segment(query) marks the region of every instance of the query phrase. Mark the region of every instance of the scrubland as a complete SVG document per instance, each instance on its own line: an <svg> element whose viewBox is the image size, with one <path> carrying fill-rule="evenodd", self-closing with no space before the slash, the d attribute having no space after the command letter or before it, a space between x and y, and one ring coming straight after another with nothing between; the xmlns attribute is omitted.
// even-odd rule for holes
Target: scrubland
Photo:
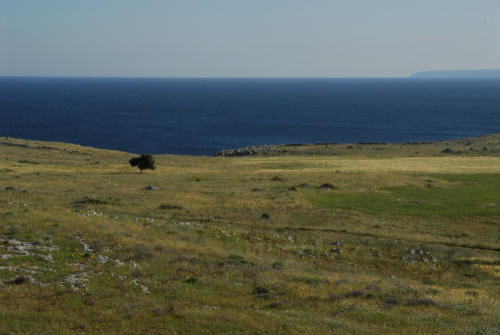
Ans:
<svg viewBox="0 0 500 335"><path fill-rule="evenodd" d="M74 145L0 138L0 334L500 334L500 136L493 135L472 139L434 143L406 144L344 144L277 147L270 155L261 157L204 157L155 155L157 170L141 173L127 164L133 154Z"/></svg>

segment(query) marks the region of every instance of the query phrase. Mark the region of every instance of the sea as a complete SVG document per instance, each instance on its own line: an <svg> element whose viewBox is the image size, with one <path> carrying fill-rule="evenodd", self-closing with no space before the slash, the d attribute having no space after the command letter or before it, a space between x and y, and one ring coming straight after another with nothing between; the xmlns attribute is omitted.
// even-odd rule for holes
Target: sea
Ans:
<svg viewBox="0 0 500 335"><path fill-rule="evenodd" d="M113 149L136 153L196 155L213 155L220 150L256 145L273 144L330 142L407 142L439 140L482 135L500 131L500 79L427 79L405 78L361 79L205 78L55 78L33 77L0 77L0 136L28 139L69 142L93 147Z"/></svg>

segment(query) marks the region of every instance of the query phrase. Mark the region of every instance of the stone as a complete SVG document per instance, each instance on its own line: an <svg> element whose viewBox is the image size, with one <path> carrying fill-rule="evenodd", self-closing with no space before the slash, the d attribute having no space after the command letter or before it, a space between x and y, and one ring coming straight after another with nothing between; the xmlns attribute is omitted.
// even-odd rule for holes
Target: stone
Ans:
<svg viewBox="0 0 500 335"><path fill-rule="evenodd" d="M216 157L223 157L246 156L265 156L269 154L276 146L272 145L265 145L261 146L252 146L243 148L228 150L224 150L220 151L215 154Z"/></svg>
<svg viewBox="0 0 500 335"><path fill-rule="evenodd" d="M427 251L420 249L410 249L406 252L408 253L402 257L404 261L410 263L422 262L424 263L435 262L439 261L428 251Z"/></svg>
<svg viewBox="0 0 500 335"><path fill-rule="evenodd" d="M130 282L135 285L136 286L137 286L141 289L143 293L148 294L150 293L149 288L144 285L140 284L137 279L135 279Z"/></svg>

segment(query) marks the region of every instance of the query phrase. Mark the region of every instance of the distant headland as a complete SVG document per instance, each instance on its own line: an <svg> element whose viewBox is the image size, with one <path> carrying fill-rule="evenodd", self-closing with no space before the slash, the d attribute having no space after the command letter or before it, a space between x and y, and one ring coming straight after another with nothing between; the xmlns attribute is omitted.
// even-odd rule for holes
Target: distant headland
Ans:
<svg viewBox="0 0 500 335"><path fill-rule="evenodd" d="M496 78L500 79L500 68L495 70L458 70L436 71L427 71L417 72L411 75L410 78L469 78L471 79Z"/></svg>

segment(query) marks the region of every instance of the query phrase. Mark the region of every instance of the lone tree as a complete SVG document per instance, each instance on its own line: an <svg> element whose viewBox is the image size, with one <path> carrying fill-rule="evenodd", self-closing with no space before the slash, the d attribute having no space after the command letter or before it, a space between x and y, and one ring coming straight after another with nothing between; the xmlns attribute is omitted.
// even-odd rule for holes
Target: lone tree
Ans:
<svg viewBox="0 0 500 335"><path fill-rule="evenodd" d="M138 167L140 171L142 175L142 171L147 169L154 170L155 168L155 161L152 155L148 154L143 154L139 157L135 157L130 159L129 162L132 167Z"/></svg>

